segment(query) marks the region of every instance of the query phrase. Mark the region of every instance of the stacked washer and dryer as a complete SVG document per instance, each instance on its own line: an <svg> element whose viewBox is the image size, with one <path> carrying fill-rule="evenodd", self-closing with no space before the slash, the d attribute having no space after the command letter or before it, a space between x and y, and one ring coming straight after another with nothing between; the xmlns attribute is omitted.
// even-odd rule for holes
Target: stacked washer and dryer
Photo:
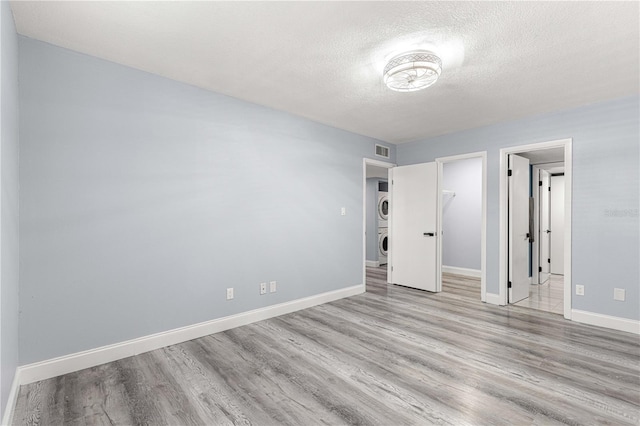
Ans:
<svg viewBox="0 0 640 426"><path fill-rule="evenodd" d="M378 209L377 207L378 214L378 260L380 265L387 264L388 234L389 199L388 196L388 192L378 192Z"/></svg>

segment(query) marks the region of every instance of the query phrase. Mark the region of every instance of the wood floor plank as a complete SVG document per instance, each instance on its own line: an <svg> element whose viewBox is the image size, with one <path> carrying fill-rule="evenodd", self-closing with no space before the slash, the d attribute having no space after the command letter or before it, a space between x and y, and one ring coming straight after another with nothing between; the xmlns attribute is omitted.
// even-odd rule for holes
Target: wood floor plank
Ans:
<svg viewBox="0 0 640 426"><path fill-rule="evenodd" d="M433 293L386 284L386 268L367 268L367 293L77 372L21 387L13 421L20 425L317 425L397 425L428 424L471 425L640 424L640 342L636 335L566 321L562 316L518 306L498 307L480 302L480 287L478 279L444 273L443 292Z"/></svg>
<svg viewBox="0 0 640 426"><path fill-rule="evenodd" d="M157 361L163 364L163 369L174 377L178 385L179 390L191 401L192 408L198 417L203 419L201 424L229 425L236 424L248 424L238 407L226 396L226 392L220 391L220 386L217 381L193 356L191 352L186 349L184 345L175 345L160 350L162 356L157 356Z"/></svg>

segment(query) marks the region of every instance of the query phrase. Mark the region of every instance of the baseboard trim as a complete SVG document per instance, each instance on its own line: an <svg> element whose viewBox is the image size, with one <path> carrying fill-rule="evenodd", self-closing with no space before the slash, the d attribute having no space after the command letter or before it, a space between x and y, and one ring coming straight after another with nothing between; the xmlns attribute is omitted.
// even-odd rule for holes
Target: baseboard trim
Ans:
<svg viewBox="0 0 640 426"><path fill-rule="evenodd" d="M495 294L489 293L487 292L485 296L485 302L489 304L498 305L500 305L500 296L499 294Z"/></svg>
<svg viewBox="0 0 640 426"><path fill-rule="evenodd" d="M443 273L449 273L466 276L477 278L481 278L481 270L477 269L464 268L460 267L447 266L443 265L442 270Z"/></svg>
<svg viewBox="0 0 640 426"><path fill-rule="evenodd" d="M364 284L354 286L275 305L171 330L126 341L18 367L20 380L19 385L27 384L110 362L202 337L208 335L308 308L340 299L364 293L366 288Z"/></svg>
<svg viewBox="0 0 640 426"><path fill-rule="evenodd" d="M590 312L572 309L571 314L571 320L576 322L603 327L636 334L640 334L640 321L606 315Z"/></svg>
<svg viewBox="0 0 640 426"><path fill-rule="evenodd" d="M17 367L14 377L10 390L8 397L6 405L2 418L2 425L13 425L13 416L21 383L19 367L18 369Z"/></svg>
<svg viewBox="0 0 640 426"><path fill-rule="evenodd" d="M365 264L368 267L379 267L380 265L379 261L375 261L367 260L366 259Z"/></svg>

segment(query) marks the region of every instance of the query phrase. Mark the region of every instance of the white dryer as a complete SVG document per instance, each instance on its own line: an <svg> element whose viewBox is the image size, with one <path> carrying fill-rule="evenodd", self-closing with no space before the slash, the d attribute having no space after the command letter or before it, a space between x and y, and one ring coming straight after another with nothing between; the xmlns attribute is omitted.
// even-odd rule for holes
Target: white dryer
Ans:
<svg viewBox="0 0 640 426"><path fill-rule="evenodd" d="M389 201L388 192L379 192L378 199L378 227L387 227L388 222L389 210Z"/></svg>
<svg viewBox="0 0 640 426"><path fill-rule="evenodd" d="M378 239L378 259L379 265L387 264L388 237L388 228L379 228Z"/></svg>

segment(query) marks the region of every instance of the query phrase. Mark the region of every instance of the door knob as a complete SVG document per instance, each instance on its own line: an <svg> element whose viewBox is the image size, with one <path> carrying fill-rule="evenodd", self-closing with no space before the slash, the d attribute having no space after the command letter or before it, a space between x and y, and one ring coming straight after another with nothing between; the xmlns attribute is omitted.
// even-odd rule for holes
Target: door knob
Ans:
<svg viewBox="0 0 640 426"><path fill-rule="evenodd" d="M432 232L426 232L422 234L425 236L427 236L432 237L436 235L436 233Z"/></svg>

